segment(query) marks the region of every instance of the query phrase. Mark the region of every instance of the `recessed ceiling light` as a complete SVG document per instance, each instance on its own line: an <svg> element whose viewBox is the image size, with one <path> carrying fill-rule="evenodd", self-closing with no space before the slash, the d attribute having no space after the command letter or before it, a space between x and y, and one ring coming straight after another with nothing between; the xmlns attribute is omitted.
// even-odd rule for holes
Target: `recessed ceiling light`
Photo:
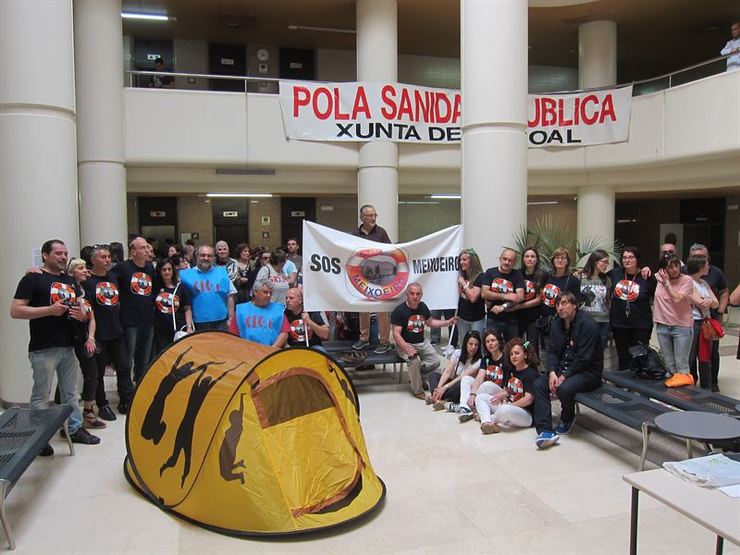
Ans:
<svg viewBox="0 0 740 555"><path fill-rule="evenodd" d="M176 20L176 18L163 14L140 13L128 12L122 12L121 17L125 19L137 19L142 20L161 21L165 21Z"/></svg>

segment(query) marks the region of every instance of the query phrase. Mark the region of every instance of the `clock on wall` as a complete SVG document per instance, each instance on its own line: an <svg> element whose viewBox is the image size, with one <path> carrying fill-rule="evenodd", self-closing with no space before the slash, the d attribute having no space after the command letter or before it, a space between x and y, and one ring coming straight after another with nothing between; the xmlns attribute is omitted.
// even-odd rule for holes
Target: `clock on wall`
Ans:
<svg viewBox="0 0 740 555"><path fill-rule="evenodd" d="M256 55L257 59L262 62L265 62L269 60L270 56L269 50L265 48L261 48L257 50Z"/></svg>

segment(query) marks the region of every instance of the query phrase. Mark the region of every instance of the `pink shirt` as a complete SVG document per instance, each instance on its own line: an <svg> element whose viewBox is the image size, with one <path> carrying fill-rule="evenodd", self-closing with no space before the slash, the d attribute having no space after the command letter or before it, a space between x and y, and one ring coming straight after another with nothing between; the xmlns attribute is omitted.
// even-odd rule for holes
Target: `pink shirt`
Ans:
<svg viewBox="0 0 740 555"><path fill-rule="evenodd" d="M670 284L674 292L683 294L685 298L680 303L675 303L664 285L660 282L658 282L654 298L653 315L654 313L654 321L665 325L689 327L693 326L692 307L689 297L693 291L693 281L691 277L686 275L680 275L677 279L671 280Z"/></svg>

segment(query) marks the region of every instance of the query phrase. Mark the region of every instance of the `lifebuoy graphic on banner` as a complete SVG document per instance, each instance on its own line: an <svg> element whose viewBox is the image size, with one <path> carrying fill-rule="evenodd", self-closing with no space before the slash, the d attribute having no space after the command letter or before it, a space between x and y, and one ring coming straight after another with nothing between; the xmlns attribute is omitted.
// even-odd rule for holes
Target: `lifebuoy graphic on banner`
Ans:
<svg viewBox="0 0 740 555"><path fill-rule="evenodd" d="M348 279L353 289L368 299L382 301L396 298L404 291L409 279L409 263L407 254L401 249L393 248L386 250L375 248L362 248L354 251L347 261L346 267Z"/></svg>

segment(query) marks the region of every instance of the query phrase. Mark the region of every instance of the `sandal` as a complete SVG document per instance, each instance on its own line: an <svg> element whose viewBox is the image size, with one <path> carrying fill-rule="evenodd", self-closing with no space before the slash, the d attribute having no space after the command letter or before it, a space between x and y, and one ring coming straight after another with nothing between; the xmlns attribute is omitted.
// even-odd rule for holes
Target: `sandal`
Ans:
<svg viewBox="0 0 740 555"><path fill-rule="evenodd" d="M106 423L96 417L94 410L91 408L85 408L83 411L83 427L89 429L102 429L107 427Z"/></svg>

